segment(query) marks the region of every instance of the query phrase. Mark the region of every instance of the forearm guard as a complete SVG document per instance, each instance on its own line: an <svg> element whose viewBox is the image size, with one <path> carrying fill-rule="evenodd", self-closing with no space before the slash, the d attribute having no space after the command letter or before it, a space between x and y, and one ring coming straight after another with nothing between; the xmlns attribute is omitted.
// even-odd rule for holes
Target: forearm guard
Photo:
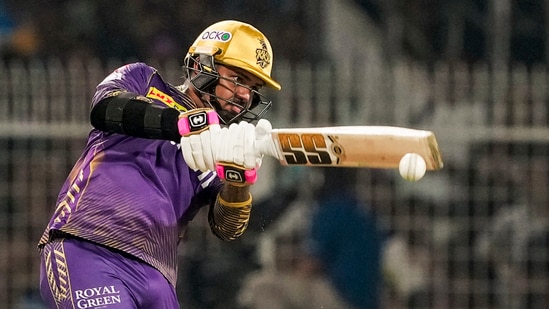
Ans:
<svg viewBox="0 0 549 309"><path fill-rule="evenodd" d="M225 201L218 195L216 201L209 211L208 220L211 230L218 238L227 241L235 240L243 234L247 228L250 217L252 205L252 196L250 195L248 200L242 202L234 203Z"/></svg>
<svg viewBox="0 0 549 309"><path fill-rule="evenodd" d="M176 141L180 140L177 124L180 112L172 108L166 108L152 104L152 100L136 94L127 92L123 92L107 97L96 104L91 110L90 119L92 125L97 129L106 132L123 134L135 137Z"/></svg>

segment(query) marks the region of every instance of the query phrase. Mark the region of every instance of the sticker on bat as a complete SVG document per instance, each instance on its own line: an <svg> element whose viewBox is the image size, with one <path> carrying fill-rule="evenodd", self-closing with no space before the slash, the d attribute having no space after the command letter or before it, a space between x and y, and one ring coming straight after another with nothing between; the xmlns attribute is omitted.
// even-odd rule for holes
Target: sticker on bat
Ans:
<svg viewBox="0 0 549 309"><path fill-rule="evenodd" d="M339 157L343 152L341 146L335 144L335 137L325 136L321 134L312 134L282 133L278 135L281 148L285 159L288 165L333 165L333 161L339 162Z"/></svg>

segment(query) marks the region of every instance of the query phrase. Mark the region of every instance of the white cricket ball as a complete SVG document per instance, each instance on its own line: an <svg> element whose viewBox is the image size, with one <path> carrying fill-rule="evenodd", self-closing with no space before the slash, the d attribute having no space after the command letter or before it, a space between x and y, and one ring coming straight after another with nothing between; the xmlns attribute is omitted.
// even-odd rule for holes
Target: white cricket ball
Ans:
<svg viewBox="0 0 549 309"><path fill-rule="evenodd" d="M407 153L401 158L399 165L399 170L400 174L405 180L412 181L417 181L421 179L425 175L426 169L426 163L424 159L418 154L414 153Z"/></svg>

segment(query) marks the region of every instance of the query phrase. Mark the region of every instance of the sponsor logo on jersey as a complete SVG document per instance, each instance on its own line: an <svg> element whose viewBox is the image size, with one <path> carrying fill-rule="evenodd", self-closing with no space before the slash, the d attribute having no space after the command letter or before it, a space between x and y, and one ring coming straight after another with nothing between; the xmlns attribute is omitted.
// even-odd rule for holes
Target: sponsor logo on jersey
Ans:
<svg viewBox="0 0 549 309"><path fill-rule="evenodd" d="M94 287L85 289L77 290L76 289L74 293L76 302L78 308L107 308L111 305L121 304L122 302L120 292L115 286L111 285L111 286Z"/></svg>
<svg viewBox="0 0 549 309"><path fill-rule="evenodd" d="M150 87L148 92L147 93L146 97L159 101L170 107L174 108L180 111L187 111L187 109L183 106L178 103L170 96L165 93L154 87Z"/></svg>

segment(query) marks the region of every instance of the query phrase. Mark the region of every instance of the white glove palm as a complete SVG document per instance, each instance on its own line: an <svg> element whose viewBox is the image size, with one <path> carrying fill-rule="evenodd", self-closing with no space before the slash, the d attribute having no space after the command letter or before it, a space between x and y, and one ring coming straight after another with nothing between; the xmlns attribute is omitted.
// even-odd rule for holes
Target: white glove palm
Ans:
<svg viewBox="0 0 549 309"><path fill-rule="evenodd" d="M212 144L216 162L222 162L231 163L235 165L240 166L245 169L254 169L257 165L257 157L255 149L255 128L252 124L245 122L241 122L238 124L232 124L227 128L223 128L220 133L216 137L216 143Z"/></svg>

